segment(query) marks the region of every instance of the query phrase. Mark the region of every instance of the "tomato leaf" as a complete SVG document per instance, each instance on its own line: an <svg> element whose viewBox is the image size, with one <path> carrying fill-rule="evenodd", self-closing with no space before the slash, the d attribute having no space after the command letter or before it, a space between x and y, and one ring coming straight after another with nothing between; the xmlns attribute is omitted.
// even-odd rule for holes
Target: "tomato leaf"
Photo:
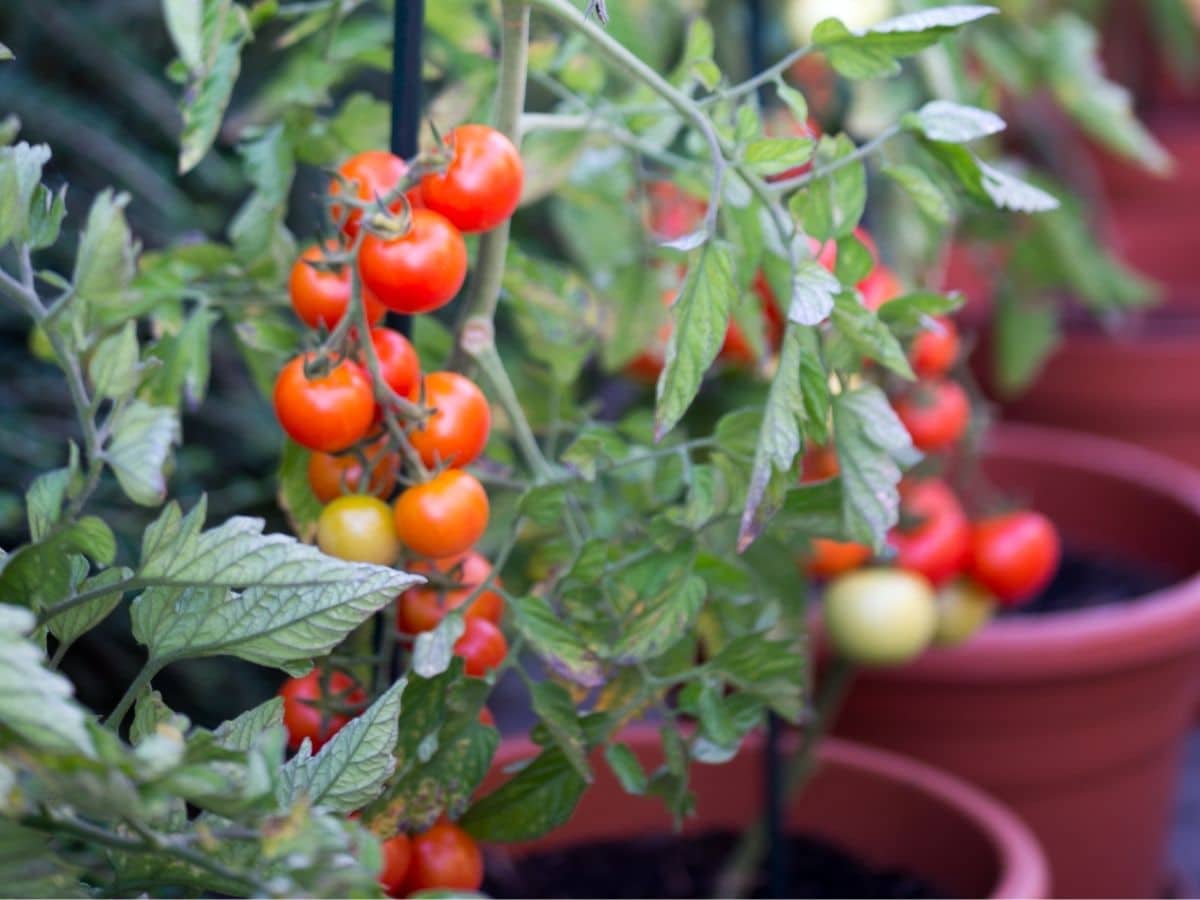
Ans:
<svg viewBox="0 0 1200 900"><path fill-rule="evenodd" d="M576 770L586 781L591 782L592 774L587 758L585 737L573 702L567 690L553 681L542 681L534 684L530 691L534 711L556 744Z"/></svg>
<svg viewBox="0 0 1200 900"><path fill-rule="evenodd" d="M0 247L27 230L32 199L39 185L44 164L50 159L51 154L47 145L30 145L24 141L13 146L0 147Z"/></svg>
<svg viewBox="0 0 1200 900"><path fill-rule="evenodd" d="M1003 119L990 111L945 100L935 100L927 103L918 110L905 116L903 122L906 126L932 140L956 143L965 143L1000 132L1006 127Z"/></svg>
<svg viewBox="0 0 1200 900"><path fill-rule="evenodd" d="M798 721L804 710L804 691L806 679L805 658L801 647L788 642L769 640L760 634L750 634L735 638L726 644L710 662L711 669L731 684L760 699L787 721Z"/></svg>
<svg viewBox="0 0 1200 900"><path fill-rule="evenodd" d="M503 785L474 804L458 823L478 840L501 842L532 840L563 824L569 819L588 784L560 748L556 746L547 748L529 764Z"/></svg>
<svg viewBox="0 0 1200 900"><path fill-rule="evenodd" d="M245 9L229 0L203 0L198 43L195 38L195 9L177 3L175 16L168 18L168 26L177 49L188 68L189 80L181 106L183 119L179 171L184 174L194 168L207 153L217 135L240 69L241 47L252 34Z"/></svg>
<svg viewBox="0 0 1200 900"><path fill-rule="evenodd" d="M604 751L606 761L626 792L635 795L643 795L648 787L648 779L637 757L627 744L617 742L606 745Z"/></svg>
<svg viewBox="0 0 1200 900"><path fill-rule="evenodd" d="M369 707L347 724L313 756L307 740L300 750L281 770L280 801L290 806L304 795L311 803L323 805L336 812L347 813L356 810L376 796L386 778L393 772L396 763L392 752L396 744L402 696L407 682L402 679L394 684Z"/></svg>
<svg viewBox="0 0 1200 900"><path fill-rule="evenodd" d="M112 423L113 439L103 452L103 457L112 469L123 491L133 502L146 506L156 506L164 501L167 493L166 473L172 448L181 439L178 415L174 409L150 405L140 400L136 400L119 410Z"/></svg>
<svg viewBox="0 0 1200 900"><path fill-rule="evenodd" d="M559 619L544 598L527 596L517 599L513 605L516 616L516 626L539 656L555 671L569 680L588 687L596 687L604 681L600 662L594 654L572 630L567 623Z"/></svg>
<svg viewBox="0 0 1200 900"><path fill-rule="evenodd" d="M843 292L836 300L832 320L835 327L845 340L860 353L875 360L892 372L909 379L915 378L906 354L897 339L875 313L866 308L855 293Z"/></svg>
<svg viewBox="0 0 1200 900"><path fill-rule="evenodd" d="M657 383L655 437L659 440L678 423L698 393L703 377L715 359L724 339L736 290L732 277L733 265L729 249L710 242L695 252L684 284L672 308L673 328L665 353L664 367Z"/></svg>
<svg viewBox="0 0 1200 900"><path fill-rule="evenodd" d="M130 321L116 333L99 342L94 351L88 366L88 374L95 392L101 397L115 399L127 396L136 389L139 379L139 347L136 334L136 322Z"/></svg>
<svg viewBox="0 0 1200 900"><path fill-rule="evenodd" d="M274 697L242 713L238 716L221 724L214 732L215 739L222 746L232 750L249 751L261 733L283 725L283 698Z"/></svg>
<svg viewBox="0 0 1200 900"><path fill-rule="evenodd" d="M91 206L77 252L72 280L75 295L82 301L103 308L128 307L127 289L134 276L138 248L133 239L124 212L130 198L127 194L116 194L106 189L97 195Z"/></svg>
<svg viewBox="0 0 1200 900"><path fill-rule="evenodd" d="M813 181L804 189L794 194L789 202L789 207L802 223L805 233L821 241L850 235L861 219L866 203L867 190L865 165L861 159L845 162L856 150L854 143L844 133L835 136L825 135L819 142L812 171Z"/></svg>
<svg viewBox="0 0 1200 900"><path fill-rule="evenodd" d="M135 638L147 647L157 662L190 657L230 655L300 675L310 669L310 658L329 651L359 624L417 581L416 577L393 569L338 560L282 534L262 534L263 520L236 516L215 528L201 532L206 505L202 501L185 517L174 502L144 532L141 562L135 577L151 587L133 602L131 610Z"/></svg>
<svg viewBox="0 0 1200 900"><path fill-rule="evenodd" d="M882 391L872 384L842 392L833 398L834 437L841 474L843 521L847 535L878 550L882 549L887 531L897 523L899 515L899 499L897 487L901 474L901 465L911 465L919 459L907 431L897 417Z"/></svg>
<svg viewBox="0 0 1200 900"><path fill-rule="evenodd" d="M951 200L937 183L922 169L912 165L896 165L882 167L882 173L889 178L905 192L920 212L939 225L947 225L953 220L954 208Z"/></svg>
<svg viewBox="0 0 1200 900"><path fill-rule="evenodd" d="M72 699L73 687L66 678L45 668L43 651L26 637L34 628L35 619L30 611L0 604L0 723L37 750L55 753L76 753L93 759L96 750L86 727L87 713Z"/></svg>

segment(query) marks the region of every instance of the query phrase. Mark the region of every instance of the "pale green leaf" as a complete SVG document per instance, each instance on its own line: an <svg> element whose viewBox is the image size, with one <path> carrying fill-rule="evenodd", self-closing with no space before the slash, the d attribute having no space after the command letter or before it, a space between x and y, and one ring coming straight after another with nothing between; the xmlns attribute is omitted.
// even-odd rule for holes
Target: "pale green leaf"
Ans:
<svg viewBox="0 0 1200 900"><path fill-rule="evenodd" d="M743 159L754 171L766 175L779 174L806 163L811 159L815 145L813 139L796 137L780 138L769 137L751 141L744 150Z"/></svg>
<svg viewBox="0 0 1200 900"><path fill-rule="evenodd" d="M27 230L31 203L41 178L42 168L52 155L46 145L32 146L24 141L15 145L0 147L0 247Z"/></svg>
<svg viewBox="0 0 1200 900"><path fill-rule="evenodd" d="M127 303L126 291L134 275L138 249L129 228L124 211L129 201L129 194L115 194L107 188L96 196L91 206L77 252L72 280L75 294L83 301L105 308L115 308Z"/></svg>
<svg viewBox="0 0 1200 900"><path fill-rule="evenodd" d="M736 290L732 277L733 267L730 251L724 247L710 242L695 253L685 281L672 308L673 328L665 353L664 367L657 384L655 434L660 439L675 426L694 400L705 374L715 359L724 339Z"/></svg>
<svg viewBox="0 0 1200 900"><path fill-rule="evenodd" d="M100 341L92 354L88 367L88 376L97 395L110 399L122 398L130 394L136 389L139 378L139 349L135 322L129 321L116 333Z"/></svg>
<svg viewBox="0 0 1200 900"><path fill-rule="evenodd" d="M884 166L882 173L896 183L908 196L916 206L918 210L940 226L951 223L954 213L954 209L951 201L927 173L917 166L903 164L894 166Z"/></svg>
<svg viewBox="0 0 1200 900"><path fill-rule="evenodd" d="M152 406L140 400L136 400L120 409L112 424L113 438L103 454L126 495L137 504L156 507L165 500L167 492L167 477L172 448L181 438L178 415L173 408Z"/></svg>
<svg viewBox="0 0 1200 900"><path fill-rule="evenodd" d="M431 678L444 672L449 666L454 655L453 651L455 643L462 635L465 629L465 623L461 615L453 613L445 616L435 628L418 635L413 649L412 662L413 671L422 677Z"/></svg>
<svg viewBox="0 0 1200 900"><path fill-rule="evenodd" d="M287 535L262 534L263 520L236 517L215 528L201 532L205 506L201 503L183 518L177 505L171 503L145 532L138 580L153 586L133 602L131 610L135 637L159 660L227 654L301 675L309 668L306 661L333 648L355 627L418 581L417 577L390 568L349 562L329 557Z"/></svg>
<svg viewBox="0 0 1200 900"><path fill-rule="evenodd" d="M280 789L280 801L289 806L303 796L316 805L321 805L340 813L352 812L374 798L396 766L393 751L396 743L402 696L406 683L401 679L359 715L355 717L313 756L305 745L283 768Z"/></svg>
<svg viewBox="0 0 1200 900"><path fill-rule="evenodd" d="M864 305L855 293L845 292L837 296L832 318L833 324L840 334L861 354L875 360L888 369L903 377L911 379L915 377L904 349L888 327L882 322L878 316Z"/></svg>
<svg viewBox="0 0 1200 900"><path fill-rule="evenodd" d="M991 111L944 100L934 100L927 103L918 110L905 117L905 124L931 140L955 143L964 143L998 133L1005 128L1004 120Z"/></svg>
<svg viewBox="0 0 1200 900"><path fill-rule="evenodd" d="M104 620L117 607L126 592L116 586L132 577L132 571L122 566L103 570L94 576L81 581L73 592L75 597L100 591L93 599L83 602L49 620L50 631L62 642L70 644Z"/></svg>
<svg viewBox="0 0 1200 900"><path fill-rule="evenodd" d="M95 750L86 726L87 714L72 698L73 686L66 678L45 668L43 651L25 636L34 629L34 617L27 609L0 605L0 724L12 731L37 750L58 753L76 753L93 758Z"/></svg>
<svg viewBox="0 0 1200 900"><path fill-rule="evenodd" d="M249 751L263 732L283 725L283 698L274 697L221 724L213 734L220 745L230 750Z"/></svg>

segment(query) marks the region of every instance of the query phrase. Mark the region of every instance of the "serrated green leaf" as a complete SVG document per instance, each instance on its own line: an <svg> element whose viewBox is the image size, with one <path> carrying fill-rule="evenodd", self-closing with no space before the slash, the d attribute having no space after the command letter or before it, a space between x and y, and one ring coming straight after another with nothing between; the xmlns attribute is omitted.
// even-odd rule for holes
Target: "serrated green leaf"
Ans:
<svg viewBox="0 0 1200 900"><path fill-rule="evenodd" d="M944 100L934 100L927 103L918 110L905 117L905 124L931 140L955 143L965 143L998 133L1006 128L1004 120L991 111Z"/></svg>
<svg viewBox="0 0 1200 900"><path fill-rule="evenodd" d="M92 759L95 750L86 726L87 714L72 698L74 688L67 679L44 668L44 654L25 636L34 628L34 616L27 610L3 604L0 608L0 724L11 730L37 750L58 753L76 753Z"/></svg>
<svg viewBox="0 0 1200 900"><path fill-rule="evenodd" d="M1057 199L1048 193L980 160L960 145L926 140L924 145L960 182L968 194L977 200L1002 209L1008 209L1019 212L1040 212L1055 209L1059 205Z"/></svg>
<svg viewBox="0 0 1200 900"><path fill-rule="evenodd" d="M429 827L442 814L457 818L469 802L471 795L488 770L500 738L495 729L479 724L478 716L488 689L484 682L463 677L463 662L456 659L449 671L433 679L411 676L400 717L395 753L397 770L379 798L364 808L363 821L377 834L389 838L399 830L418 831Z"/></svg>
<svg viewBox="0 0 1200 900"><path fill-rule="evenodd" d="M948 224L953 220L954 210L950 200L928 174L917 166L909 165L884 166L882 173L898 185L916 205L917 209L936 223L942 225Z"/></svg>
<svg viewBox="0 0 1200 900"><path fill-rule="evenodd" d="M177 334L164 336L148 349L147 357L158 361L158 365L151 370L142 393L143 398L155 405L177 407L183 405L190 409L197 408L206 396L210 375L210 341L212 328L219 318L219 313L206 306L201 306L192 311Z"/></svg>
<svg viewBox="0 0 1200 900"><path fill-rule="evenodd" d="M790 471L802 446L801 424L806 417L801 382L801 360L803 344L799 328L793 324L785 330L778 368L768 393L766 408L760 425L747 495L741 518L737 548L741 553L753 542L777 508L775 501L764 504L768 496L768 487L777 474Z"/></svg>
<svg viewBox="0 0 1200 900"><path fill-rule="evenodd" d="M144 534L138 581L153 586L134 601L131 610L135 637L159 660L227 654L263 665L276 666L298 676L308 670L308 659L329 651L364 620L418 581L416 577L390 568L348 562L323 555L317 549L280 534L262 534L263 520L237 517L201 533L205 506L201 502L184 518L176 504L170 504Z"/></svg>
<svg viewBox="0 0 1200 900"><path fill-rule="evenodd" d="M43 167L52 154L46 145L30 145L24 141L12 146L0 147L0 247L9 242L12 238L25 233L28 225L31 203L40 182Z"/></svg>
<svg viewBox="0 0 1200 900"><path fill-rule="evenodd" d="M711 661L711 669L731 684L761 699L787 721L798 721L804 710L804 693L807 679L804 655L800 647L786 642L769 640L759 633L736 637L723 647Z"/></svg>
<svg viewBox="0 0 1200 900"><path fill-rule="evenodd" d="M1034 380L1060 340L1058 318L1052 305L1036 300L1022 302L1006 292L999 297L993 334L994 372L1000 391L1010 395L1018 392Z"/></svg>
<svg viewBox="0 0 1200 900"><path fill-rule="evenodd" d="M198 65L189 66L190 78L181 106L183 129L180 141L179 173L185 173L194 168L207 153L217 135L241 67L241 47L251 34L244 9L229 0L204 0L202 13L201 42ZM178 44L190 54L194 53L195 44L189 37Z"/></svg>
<svg viewBox="0 0 1200 900"><path fill-rule="evenodd" d="M624 743L613 743L605 746L604 753L606 761L626 792L635 795L642 795L647 791L648 779L637 757L631 749Z"/></svg>
<svg viewBox="0 0 1200 900"><path fill-rule="evenodd" d="M899 515L898 483L901 475L901 465L912 465L919 457L912 445L910 437L881 390L873 385L865 386L838 394L833 400L834 437L841 474L844 525L847 535L878 550L882 549L887 532L897 523Z"/></svg>
<svg viewBox="0 0 1200 900"><path fill-rule="evenodd" d="M88 376L97 395L110 399L122 398L132 393L137 386L139 378L139 348L136 332L136 323L130 320L116 333L102 340L95 348L88 366Z"/></svg>
<svg viewBox="0 0 1200 900"><path fill-rule="evenodd" d="M582 778L590 782L592 777L587 758L585 738L572 698L565 688L552 681L542 681L533 685L530 692L534 711L559 748Z"/></svg>
<svg viewBox="0 0 1200 900"><path fill-rule="evenodd" d="M546 749L528 765L502 786L475 803L458 824L479 840L502 842L532 840L565 823L570 817L588 784L556 745Z"/></svg>
<svg viewBox="0 0 1200 900"><path fill-rule="evenodd" d="M733 265L728 248L710 242L695 253L683 286L672 308L673 329L665 352L664 367L657 384L655 434L660 439L675 426L691 404L699 390L703 377L715 359L723 343L736 290L732 277Z"/></svg>
<svg viewBox="0 0 1200 900"><path fill-rule="evenodd" d="M134 573L125 567L113 567L102 571L90 578L84 579L72 593L76 596L102 591L94 599L81 603L49 620L49 629L61 643L71 644L106 618L121 602L125 592L114 587L128 580Z"/></svg>
<svg viewBox="0 0 1200 900"><path fill-rule="evenodd" d="M311 488L307 472L311 452L287 438L284 444L279 467L277 500L292 530L301 540L310 541L315 538L317 521L323 507Z"/></svg>
<svg viewBox="0 0 1200 900"><path fill-rule="evenodd" d="M744 161L756 172L767 175L782 173L806 163L811 159L815 145L813 139L796 137L780 138L767 137L752 141L746 147L743 154Z"/></svg>
<svg viewBox="0 0 1200 900"><path fill-rule="evenodd" d="M346 725L313 756L306 745L283 767L280 785L280 801L291 807L302 795L315 805L319 804L339 813L352 812L376 797L386 778L393 772L396 762L392 752L396 743L402 696L407 682L402 679L394 684L370 706Z"/></svg>
<svg viewBox="0 0 1200 900"><path fill-rule="evenodd" d="M135 400L119 410L112 423L113 438L103 453L104 459L112 469L123 491L133 502L146 506L158 506L167 496L167 473L171 459L172 448L181 438L178 415L173 408L152 406L140 400Z"/></svg>
<svg viewBox="0 0 1200 900"><path fill-rule="evenodd" d="M546 527L550 527L562 522L565 512L567 489L565 484L545 484L534 486L522 494L518 502L518 511L536 524Z"/></svg>
<svg viewBox="0 0 1200 900"><path fill-rule="evenodd" d="M599 660L578 635L573 632L568 624L557 617L544 598L528 596L517 599L513 605L516 616L516 626L539 656L555 671L569 680L588 687L595 687L602 683L603 675Z"/></svg>
<svg viewBox="0 0 1200 900"><path fill-rule="evenodd" d="M901 344L878 316L864 305L855 293L844 292L836 298L832 321L840 334L861 354L875 360L892 372L909 379L916 378Z"/></svg>
<svg viewBox="0 0 1200 900"><path fill-rule="evenodd" d="M906 14L884 21L865 31L852 32L838 19L825 19L813 29L812 42L823 50L832 66L841 74L850 78L871 78L891 75L899 70L896 60L913 54L932 45L962 25L998 12L993 6L951 5Z"/></svg>
<svg viewBox="0 0 1200 900"><path fill-rule="evenodd" d="M57 192L52 192L49 188L39 184L35 189L31 202L25 233L26 241L33 251L51 246L57 241L66 212L66 201L67 185L61 186Z"/></svg>
<svg viewBox="0 0 1200 900"><path fill-rule="evenodd" d="M425 678L432 678L447 670L454 656L454 646L465 630L465 623L461 615L452 613L445 616L434 629L419 634L414 644L412 666L415 673Z"/></svg>
<svg viewBox="0 0 1200 900"><path fill-rule="evenodd" d="M1105 77L1099 50L1099 38L1094 28L1086 21L1068 12L1055 15L1041 32L1045 72L1049 85L1061 107L1090 135L1118 154L1137 161L1149 171L1164 174L1171 170L1171 160L1166 150L1137 119L1132 96L1123 86Z"/></svg>
<svg viewBox="0 0 1200 900"><path fill-rule="evenodd" d="M819 142L813 168L813 181L808 187L792 196L789 205L792 211L801 221L806 234L821 241L850 235L859 222L865 208L867 190L865 165L861 159L848 163L840 162L856 152L855 144L844 133L835 136L825 135ZM840 166L827 175L821 173L834 165Z"/></svg>
<svg viewBox="0 0 1200 900"><path fill-rule="evenodd" d="M113 308L127 304L126 290L133 278L136 266L137 248L126 220L124 211L130 199L128 194L115 194L107 188L96 196L90 208L77 253L72 280L75 295L82 300L102 308Z"/></svg>
<svg viewBox="0 0 1200 900"><path fill-rule="evenodd" d="M706 586L703 580L694 574L680 579L654 579L640 587L636 615L626 626L613 652L617 659L627 663L646 661L662 653L685 637L704 603L706 595ZM669 571L663 572L652 558L654 575L668 575ZM631 570L626 570L622 575L628 577Z"/></svg>
<svg viewBox="0 0 1200 900"><path fill-rule="evenodd" d="M249 751L263 732L283 725L283 698L274 697L221 724L213 733L218 744L230 750Z"/></svg>
<svg viewBox="0 0 1200 900"><path fill-rule="evenodd" d="M3 559L3 568L0 572L0 603L27 607L39 612L67 599L86 573L86 565L80 573L74 554L85 554L101 565L110 565L116 552L115 536L105 522L94 516L85 516L53 532L43 541L22 546Z"/></svg>
<svg viewBox="0 0 1200 900"><path fill-rule="evenodd" d="M790 320L800 325L816 325L825 320L833 309L835 296L842 288L837 278L814 260L805 260L797 264L793 281L793 289L787 315Z"/></svg>

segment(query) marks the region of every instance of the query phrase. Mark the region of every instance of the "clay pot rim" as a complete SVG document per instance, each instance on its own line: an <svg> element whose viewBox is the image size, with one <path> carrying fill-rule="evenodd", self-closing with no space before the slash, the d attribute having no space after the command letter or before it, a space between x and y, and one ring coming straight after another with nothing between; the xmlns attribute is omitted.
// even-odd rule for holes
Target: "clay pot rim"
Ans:
<svg viewBox="0 0 1200 900"><path fill-rule="evenodd" d="M1044 851L1029 827L1003 803L974 785L937 768L902 755L845 739L826 736L816 748L822 765L841 767L882 779L911 785L917 790L934 798L954 814L976 825L995 851L999 877L989 896L995 900L1020 900L1050 897L1050 871ZM525 737L505 737L494 758L492 766L505 768L537 754L542 748ZM636 750L644 746L657 747L661 741L658 726L648 722L638 722L623 729L617 738ZM763 742L762 731L755 731L744 740L739 753L758 748ZM785 747L794 748L799 736L793 731L784 738Z"/></svg>
<svg viewBox="0 0 1200 900"><path fill-rule="evenodd" d="M951 675L963 681L1029 681L1049 678L1086 677L1096 673L1134 667L1163 657L1193 652L1200 641L1200 572L1136 601L1077 611L997 620L960 647L930 650L914 663L889 671L889 677L912 680L941 680ZM995 428L986 443L986 455L997 455L1006 459L1082 470L1124 480L1151 494L1163 495L1192 513L1200 530L1200 472L1152 451L1112 439L1041 426L1005 425ZM1019 655L1021 665L1012 664Z"/></svg>

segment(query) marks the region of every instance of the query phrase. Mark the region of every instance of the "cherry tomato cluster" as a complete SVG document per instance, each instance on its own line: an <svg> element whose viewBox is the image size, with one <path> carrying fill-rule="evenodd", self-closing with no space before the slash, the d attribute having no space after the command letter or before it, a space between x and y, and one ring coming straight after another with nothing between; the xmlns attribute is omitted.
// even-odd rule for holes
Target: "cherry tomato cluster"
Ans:
<svg viewBox="0 0 1200 900"><path fill-rule="evenodd" d="M825 623L835 647L846 657L865 664L896 664L910 660L932 644L950 645L967 639L990 619L996 606L1016 606L1029 601L1048 584L1057 569L1061 551L1058 531L1047 517L1028 509L972 520L950 486L938 477L902 481L900 523L887 535L889 565L867 566L875 554L864 544L820 538L813 540L803 563L809 576L830 580L825 602ZM955 446L966 430L971 410L965 390L947 375L959 356L959 337L952 319L938 316L909 345L909 360L919 381L893 400L894 409L918 448L927 454L939 454ZM904 293L899 278L879 260L868 234L859 233L859 238L871 251L876 264L858 286L865 305L875 310ZM801 463L801 480L808 482L836 477L840 466L831 448L809 449ZM836 250L820 261L832 270L836 262Z"/></svg>
<svg viewBox="0 0 1200 900"><path fill-rule="evenodd" d="M450 611L462 608L464 631L454 646L469 676L484 677L502 663L509 649L499 625L505 606L490 563L473 548L488 527L489 501L482 484L465 469L482 454L491 433L491 411L483 392L469 379L453 371L423 371L417 352L404 335L380 324L387 311L408 315L432 312L450 302L463 285L468 265L464 233L489 231L508 220L520 200L524 172L518 151L505 136L487 126L470 124L453 129L441 150L412 164L383 150L357 154L340 167L329 188L329 208L341 237L303 251L292 268L288 285L293 308L302 321L325 337L319 349L297 355L279 372L274 391L275 414L290 439L310 451L306 475L314 495L322 504L315 537L322 552L347 560L389 566L399 563L429 580L397 597L397 629L407 639L436 627ZM384 843L382 884L393 896L431 889L475 891L483 881L483 858L472 838L444 819L420 835L396 835ZM346 672L316 670L281 687L289 746L296 750L308 738L315 753L367 704L366 693ZM494 726L486 709L480 721Z"/></svg>

